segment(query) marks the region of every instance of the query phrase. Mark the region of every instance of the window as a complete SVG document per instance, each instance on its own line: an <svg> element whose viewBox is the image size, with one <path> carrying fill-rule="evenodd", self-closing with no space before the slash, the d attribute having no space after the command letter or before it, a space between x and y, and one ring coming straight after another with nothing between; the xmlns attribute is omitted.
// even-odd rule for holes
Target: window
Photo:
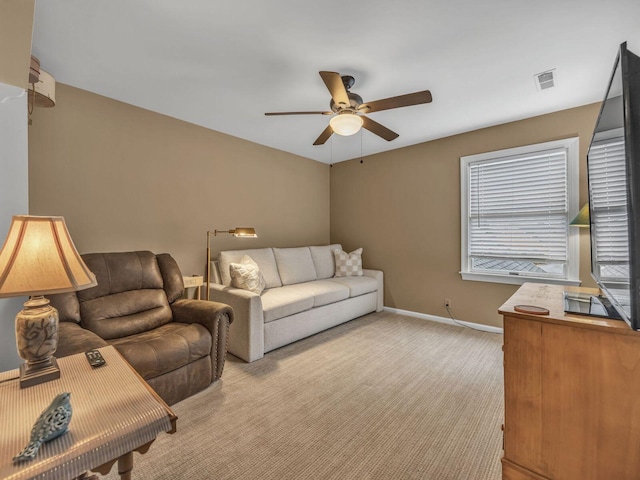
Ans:
<svg viewBox="0 0 640 480"><path fill-rule="evenodd" d="M578 285L579 241L577 228L567 226L578 211L578 138L563 140L476 155L461 157L461 228L462 232L461 273L462 279L502 283L519 284L529 281Z"/></svg>

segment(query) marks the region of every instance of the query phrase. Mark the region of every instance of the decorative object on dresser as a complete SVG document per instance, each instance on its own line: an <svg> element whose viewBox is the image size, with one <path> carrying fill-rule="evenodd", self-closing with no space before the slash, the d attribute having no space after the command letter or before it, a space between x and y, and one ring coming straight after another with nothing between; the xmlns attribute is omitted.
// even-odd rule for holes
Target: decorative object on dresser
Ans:
<svg viewBox="0 0 640 480"><path fill-rule="evenodd" d="M354 256L350 265L341 277L337 272L335 251L342 252L341 244L291 248L267 248L219 252L217 265L214 261L210 268L214 274L212 282L208 284L212 299L228 304L234 309L235 320L230 332L229 352L248 362L258 360L267 352L374 311L383 311L383 272L369 269L361 269L360 254L344 254ZM255 264L258 268L249 273L259 275L246 283L244 288L237 288L243 285L233 278L231 271L234 264L240 267ZM265 290L248 288L260 283L260 278L264 280Z"/></svg>
<svg viewBox="0 0 640 480"><path fill-rule="evenodd" d="M526 283L498 310L504 316L504 385L505 391L503 480L531 480L556 479L573 480L596 479L638 480L640 473L640 417L640 333L631 329L624 321L564 313L564 292L598 295L597 289ZM534 304L549 311L549 315L535 315L518 312L515 307L522 304Z"/></svg>
<svg viewBox="0 0 640 480"><path fill-rule="evenodd" d="M222 375L225 359L229 324L233 321L233 311L228 305L198 300L182 299L184 291L183 277L175 260L168 254L155 254L149 251L94 253L81 255L83 259L96 276L98 285L83 292L52 295L50 301L60 311L60 355L65 356L105 346L112 345L168 404L173 404L204 389Z"/></svg>
<svg viewBox="0 0 640 480"><path fill-rule="evenodd" d="M58 345L58 312L43 295L54 293L71 292L96 286L96 278L80 257L71 239L63 217L46 217L18 215L13 218L4 246L0 252L0 297L30 296L23 309L16 317L16 338L19 356L26 361L20 368L20 387L24 388L58 378L60 374L54 354Z"/></svg>
<svg viewBox="0 0 640 480"><path fill-rule="evenodd" d="M211 269L210 265L211 261L210 244L210 239L211 235L216 236L220 233L227 233L236 237L249 238L258 238L255 229L250 227L237 227L232 230L220 231L222 230L207 231L206 240L206 252L207 256L206 271L206 285L208 286L211 281ZM206 300L210 301L210 289L207 287Z"/></svg>

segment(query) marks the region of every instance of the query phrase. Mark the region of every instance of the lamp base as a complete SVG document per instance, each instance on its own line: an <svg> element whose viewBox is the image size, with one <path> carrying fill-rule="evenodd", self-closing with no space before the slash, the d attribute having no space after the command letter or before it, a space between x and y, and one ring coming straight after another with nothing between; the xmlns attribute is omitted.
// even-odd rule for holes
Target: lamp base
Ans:
<svg viewBox="0 0 640 480"><path fill-rule="evenodd" d="M29 364L25 363L19 366L20 374L19 382L20 388L25 388L43 383L60 378L60 370L57 364L56 358L52 356L47 359L46 364Z"/></svg>
<svg viewBox="0 0 640 480"><path fill-rule="evenodd" d="M20 387L24 388L60 378L60 372L55 359L53 355L57 349L58 337L58 311L50 305L48 299L42 296L32 296L24 305L23 309L16 315L16 337L18 353L26 362L20 368Z"/></svg>

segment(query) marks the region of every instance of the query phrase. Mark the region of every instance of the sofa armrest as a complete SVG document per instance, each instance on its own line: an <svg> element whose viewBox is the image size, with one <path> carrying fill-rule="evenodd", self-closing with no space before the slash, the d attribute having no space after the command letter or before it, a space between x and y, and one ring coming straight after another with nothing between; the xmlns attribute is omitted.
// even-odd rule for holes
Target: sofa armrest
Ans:
<svg viewBox="0 0 640 480"><path fill-rule="evenodd" d="M382 271L377 270L363 269L363 276L370 277L376 279L378 283L378 287L377 304L376 312L381 312L384 308L384 276Z"/></svg>
<svg viewBox="0 0 640 480"><path fill-rule="evenodd" d="M214 283L209 283L210 298L216 301L226 303L234 309L235 320L230 329L229 352L247 362L258 360L264 356L264 321L261 297L255 293L245 290L228 287Z"/></svg>
<svg viewBox="0 0 640 480"><path fill-rule="evenodd" d="M203 325L211 333L212 339L212 348L211 355L213 380L220 378L223 371L229 340L229 326L234 320L234 312L230 306L222 303L200 300L180 299L171 304L174 322L189 324L196 323Z"/></svg>
<svg viewBox="0 0 640 480"><path fill-rule="evenodd" d="M83 328L77 323L70 321L60 321L58 329L58 346L54 355L57 357L63 357L79 353L98 348L104 347L110 344L91 331Z"/></svg>

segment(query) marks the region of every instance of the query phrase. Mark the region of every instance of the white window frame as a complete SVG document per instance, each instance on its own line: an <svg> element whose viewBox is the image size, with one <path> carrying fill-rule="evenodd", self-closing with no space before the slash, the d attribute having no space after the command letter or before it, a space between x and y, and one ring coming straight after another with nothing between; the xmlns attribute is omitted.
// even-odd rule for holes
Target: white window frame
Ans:
<svg viewBox="0 0 640 480"><path fill-rule="evenodd" d="M579 137L572 137L565 139L461 157L460 158L461 192L461 269L460 274L464 280L521 285L526 282L548 283L578 286L581 282L579 278L579 229L572 227L568 228L567 250L567 266L565 278L533 276L528 276L524 273L516 275L504 273L480 273L470 271L469 244L469 165L479 161L529 154L552 149L565 148L567 157L567 185L568 203L567 224L576 216L579 210Z"/></svg>

